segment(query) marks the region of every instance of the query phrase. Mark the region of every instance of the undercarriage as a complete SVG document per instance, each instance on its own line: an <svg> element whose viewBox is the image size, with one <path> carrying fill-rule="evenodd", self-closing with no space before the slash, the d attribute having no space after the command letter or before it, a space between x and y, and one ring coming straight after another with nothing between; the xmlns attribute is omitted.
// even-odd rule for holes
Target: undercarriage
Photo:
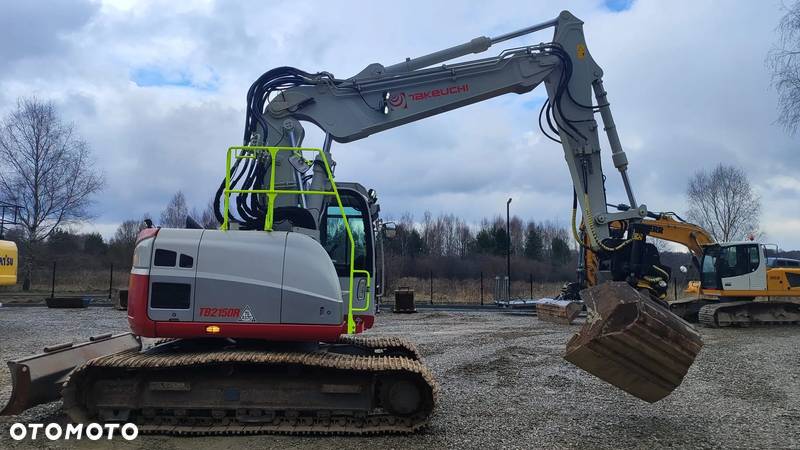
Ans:
<svg viewBox="0 0 800 450"><path fill-rule="evenodd" d="M294 345L273 345L266 349L263 342L233 342L229 340L169 340L143 352L129 351L94 359L73 371L65 384L63 392L65 411L74 422L135 422L142 433L185 435L277 433L286 434L338 434L411 433L425 426L435 405L438 388L429 369L423 365L413 344L400 338L374 338L345 336L334 344L320 344L311 349Z"/></svg>
<svg viewBox="0 0 800 450"><path fill-rule="evenodd" d="M753 325L800 325L800 302L789 300L777 300L759 301L743 300L741 301L717 302L704 305L699 309L698 318L700 323L706 326L715 328L720 327L738 326L745 327Z"/></svg>

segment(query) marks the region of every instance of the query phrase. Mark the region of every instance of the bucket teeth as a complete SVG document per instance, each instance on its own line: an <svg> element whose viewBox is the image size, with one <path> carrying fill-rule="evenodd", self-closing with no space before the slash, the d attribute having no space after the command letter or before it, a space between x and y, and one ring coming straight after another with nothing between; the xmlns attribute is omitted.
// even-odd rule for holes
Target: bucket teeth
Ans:
<svg viewBox="0 0 800 450"><path fill-rule="evenodd" d="M564 358L580 368L641 399L652 403L664 398L679 386L702 346L700 334L689 324L660 305L646 294L642 294L622 281L599 285L580 292L588 310L587 321L580 331L569 340Z"/></svg>

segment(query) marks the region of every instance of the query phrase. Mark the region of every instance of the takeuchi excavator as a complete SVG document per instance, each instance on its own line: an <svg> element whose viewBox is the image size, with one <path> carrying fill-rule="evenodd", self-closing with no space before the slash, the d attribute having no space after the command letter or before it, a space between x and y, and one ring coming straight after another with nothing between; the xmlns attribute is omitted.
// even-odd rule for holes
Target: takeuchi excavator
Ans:
<svg viewBox="0 0 800 450"><path fill-rule="evenodd" d="M5 415L63 396L65 410L73 421L128 421L137 423L140 431L171 434L244 433L339 433L412 432L426 425L437 401L437 385L413 344L404 339L359 335L374 326L377 275L376 246L382 231L377 194L357 183L337 182L331 144L344 143L508 93L525 94L544 83L548 97L539 114L539 127L551 140L560 143L585 221L586 247L612 266L610 290L588 291L599 312L588 320L589 329L567 360L633 394L652 403L676 389L702 344L696 330L653 300L664 291L670 275L638 228L649 209L636 201L627 173L628 162L616 130L602 76L586 45L581 21L565 10L555 19L496 37L479 37L460 45L390 65L372 63L351 78L338 78L328 72L308 73L288 66L268 70L248 90L243 145L228 148L225 178L216 194L219 230L147 228L138 236L129 285L128 321L134 334L96 337L86 344L55 346L43 354L10 362L15 387ZM599 113L627 198L627 209L608 211L596 117ZM554 29L552 42L509 48L494 56L445 65L446 61L487 50L493 45L545 29ZM303 147L305 122L318 126L326 135L321 149ZM139 337L162 339L143 351ZM624 234L612 233L611 223L625 223ZM635 334L628 332L622 320L635 321ZM619 320L600 327L616 311L622 314Z"/></svg>

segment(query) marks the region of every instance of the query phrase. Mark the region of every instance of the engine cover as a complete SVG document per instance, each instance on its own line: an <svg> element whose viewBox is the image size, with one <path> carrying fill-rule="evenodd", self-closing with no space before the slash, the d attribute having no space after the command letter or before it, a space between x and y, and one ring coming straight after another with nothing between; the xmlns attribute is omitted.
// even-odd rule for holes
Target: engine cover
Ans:
<svg viewBox="0 0 800 450"><path fill-rule="evenodd" d="M322 246L312 238L301 233L285 232L230 231L162 228L138 243L130 282L129 305L129 321L134 332L142 336L173 337L192 337L206 334L208 329L221 337L262 337L264 333L254 336L256 325L294 325L323 326L331 336L338 336L347 312L335 267ZM279 332L273 339L281 339L284 333ZM296 340L298 336L287 336L286 339Z"/></svg>

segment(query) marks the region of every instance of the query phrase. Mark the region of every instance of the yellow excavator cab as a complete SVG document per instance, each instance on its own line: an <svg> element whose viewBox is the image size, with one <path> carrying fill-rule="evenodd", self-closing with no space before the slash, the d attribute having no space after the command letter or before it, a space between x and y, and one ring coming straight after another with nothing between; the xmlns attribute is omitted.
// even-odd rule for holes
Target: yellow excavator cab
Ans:
<svg viewBox="0 0 800 450"><path fill-rule="evenodd" d="M0 240L0 285L12 285L16 284L17 280L18 252L16 244L12 241Z"/></svg>

